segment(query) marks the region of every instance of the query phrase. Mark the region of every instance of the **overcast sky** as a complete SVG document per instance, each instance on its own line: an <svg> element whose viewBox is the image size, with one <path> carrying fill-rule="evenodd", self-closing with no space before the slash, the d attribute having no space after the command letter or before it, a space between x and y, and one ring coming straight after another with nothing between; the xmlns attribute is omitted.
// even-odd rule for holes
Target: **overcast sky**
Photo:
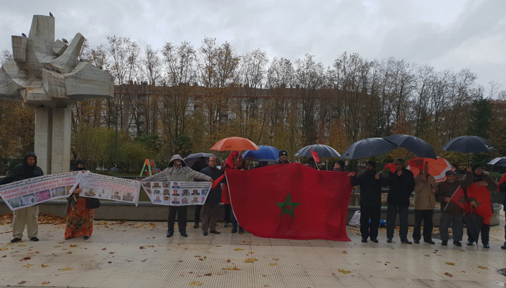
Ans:
<svg viewBox="0 0 506 288"><path fill-rule="evenodd" d="M501 90L506 89L506 0L471 1L447 0L344 0L340 1L306 0L301 1L261 0L252 1L230 0L183 0L179 1L159 0L131 0L125 1L97 0L75 1L11 0L1 2L0 17L0 50L11 49L10 35L28 34L33 14L47 15L50 11L56 16L56 37L70 39L79 31L89 40L92 47L106 42L106 36L117 36L128 37L143 47L148 43L158 50L167 42L177 43L188 41L198 48L205 36L215 38L219 44L228 40L240 55L258 48L267 52L269 58L284 57L293 60L303 57L307 53L315 55L317 60L329 67L342 52L357 53L368 59L383 59L391 56L421 64L429 64L440 70L449 68L455 70L467 68L478 74L478 82L486 86L491 80L501 85Z"/></svg>

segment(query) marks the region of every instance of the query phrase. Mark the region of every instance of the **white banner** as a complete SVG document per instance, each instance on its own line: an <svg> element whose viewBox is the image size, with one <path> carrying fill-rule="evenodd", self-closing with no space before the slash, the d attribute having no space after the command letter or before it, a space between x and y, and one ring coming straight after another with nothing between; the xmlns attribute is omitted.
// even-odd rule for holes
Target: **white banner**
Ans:
<svg viewBox="0 0 506 288"><path fill-rule="evenodd" d="M138 203L141 185L139 181L125 179L97 174L88 171L79 174L79 188L83 189L80 195L82 197L97 198L101 199L132 203L137 205Z"/></svg>
<svg viewBox="0 0 506 288"><path fill-rule="evenodd" d="M180 206L193 205L203 205L206 200L213 183L209 182L188 182L184 181L176 182L150 182L142 182L143 187L153 204L162 205Z"/></svg>
<svg viewBox="0 0 506 288"><path fill-rule="evenodd" d="M0 195L3 200L11 210L15 210L39 204L53 199L64 198L74 190L77 183L77 176L79 172L68 172L37 177L5 184L0 186Z"/></svg>

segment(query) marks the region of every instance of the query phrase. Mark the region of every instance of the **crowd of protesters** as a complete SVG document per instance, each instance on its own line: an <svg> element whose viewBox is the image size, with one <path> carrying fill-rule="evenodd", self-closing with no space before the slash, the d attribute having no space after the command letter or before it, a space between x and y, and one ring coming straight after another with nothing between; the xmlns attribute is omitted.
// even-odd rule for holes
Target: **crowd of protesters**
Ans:
<svg viewBox="0 0 506 288"><path fill-rule="evenodd" d="M387 211L386 221L387 225L386 243L393 243L396 220L398 215L400 225L399 236L402 244L419 244L422 239L424 243L435 244L432 238L434 210L438 201L442 205L439 227L441 245L447 246L450 238L448 228L452 227L453 242L454 246L462 246L464 223L467 227L467 245L474 245L480 238L484 248L490 248L489 238L490 228L489 223L480 223L478 230L471 234L469 219L481 219L466 216L470 215L451 199L460 186L464 192L464 201L474 208L481 204L474 198L467 196L466 189L473 184L486 187L489 193L500 191L506 193L506 181L497 185L479 164L469 166L464 177L458 180L454 171L446 171L446 181L436 183L434 176L429 174L427 164L416 177L406 168L404 159L395 159L395 172L378 173L375 161L368 161L364 172L360 174L349 173L351 186L360 186L360 229L363 243L369 240L378 244L378 233L381 215L382 199L382 188L388 186ZM220 203L225 203L225 227L232 223L232 233L245 232L237 220L231 205L226 181L222 176L225 169L247 170L244 162L239 156L224 162L219 169L217 157L209 157L207 167L195 171L188 166L180 155L176 154L172 157L167 168L159 173L144 179L143 181L188 181L197 180L213 182L222 177L221 184L211 189L205 203L196 210L194 228L199 228L199 221L204 237L209 233L218 234L217 225ZM91 236L93 229L94 208L98 208L100 204L97 199L79 197L79 186L68 198L66 213L68 218L65 239L83 237L87 239ZM22 240L25 223L28 230L28 238L32 241L40 241L37 237L38 229L37 223L39 211L38 205L13 211L13 243ZM0 185L43 175L42 169L37 166L37 156L31 152L25 155L23 163L14 168L13 173L0 181ZM169 206L167 238L174 236L174 224L177 216L179 232L182 237L187 237L187 206ZM411 196L414 192L414 212L415 220L412 236L413 242L408 239L408 219ZM288 164L288 154L286 150L280 150L278 164ZM345 172L345 162L341 160L335 163L332 171ZM76 159L74 171L85 170L83 161ZM256 169L267 166L267 163L263 162L251 169ZM308 166L318 168L315 162L310 162ZM506 242L500 247L506 250ZM506 196L504 208L506 212ZM423 235L420 233L423 225Z"/></svg>

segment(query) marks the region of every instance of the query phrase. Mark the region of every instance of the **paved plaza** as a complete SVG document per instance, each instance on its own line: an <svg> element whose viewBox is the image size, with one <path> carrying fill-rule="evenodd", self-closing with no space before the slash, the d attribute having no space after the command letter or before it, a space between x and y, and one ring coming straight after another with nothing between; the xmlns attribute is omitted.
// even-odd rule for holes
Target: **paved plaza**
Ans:
<svg viewBox="0 0 506 288"><path fill-rule="evenodd" d="M490 249L485 249L481 246L441 246L438 239L436 245L422 244L401 244L397 239L391 244L386 243L385 230L380 231L379 243L361 243L358 229L349 227L347 232L352 242L338 242L322 240L293 240L258 238L249 233L233 234L220 223L220 235L203 236L200 229L187 228L189 237L185 238L176 233L171 239L164 236L168 225L162 222L133 222L95 221L95 230L90 240L78 239L64 241L64 224L39 224L39 242L27 241L11 244L11 224L0 225L0 287L47 287L372 287L505 287L506 276L498 274L496 270L506 268L506 251L500 249L503 239L504 222L492 227Z"/></svg>

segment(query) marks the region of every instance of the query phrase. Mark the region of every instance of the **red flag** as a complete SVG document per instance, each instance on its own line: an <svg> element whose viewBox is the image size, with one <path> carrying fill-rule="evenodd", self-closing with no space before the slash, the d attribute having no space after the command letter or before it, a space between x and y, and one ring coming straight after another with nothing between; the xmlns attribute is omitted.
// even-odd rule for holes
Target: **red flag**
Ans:
<svg viewBox="0 0 506 288"><path fill-rule="evenodd" d="M421 171L423 170L424 163L424 159L419 157L413 159L409 161L408 162L409 166L417 168Z"/></svg>
<svg viewBox="0 0 506 288"><path fill-rule="evenodd" d="M216 188L218 186L225 176L225 174L224 174L218 178L217 179L213 181L212 189Z"/></svg>
<svg viewBox="0 0 506 288"><path fill-rule="evenodd" d="M313 159L316 163L319 163L320 161L319 157L317 152L313 152L311 148L310 147L310 151L312 155Z"/></svg>
<svg viewBox="0 0 506 288"><path fill-rule="evenodd" d="M478 186L476 181L472 185L467 188L467 195L469 202L474 201L476 202L477 206L471 208L470 203L466 203L466 208L465 209L468 214L472 213L476 213L480 215L480 216L484 218L483 223L489 224L493 213L492 209L490 192L486 186Z"/></svg>
<svg viewBox="0 0 506 288"><path fill-rule="evenodd" d="M229 167L230 168L235 167L235 159L240 156L238 151L232 151L227 159L225 163L225 167Z"/></svg>
<svg viewBox="0 0 506 288"><path fill-rule="evenodd" d="M324 239L340 241L350 241L346 234L346 217L352 189L349 178L346 173L337 173L329 171L319 171L298 163L282 165L274 165L258 169L242 171L231 169L226 170L232 206L238 221L244 229L259 237L294 239Z"/></svg>
<svg viewBox="0 0 506 288"><path fill-rule="evenodd" d="M451 199L451 200L459 206L464 209L464 208L466 201L464 190L459 186L452 196Z"/></svg>
<svg viewBox="0 0 506 288"><path fill-rule="evenodd" d="M505 182L506 182L506 172L502 177L500 181L497 185L497 190L499 193L499 186Z"/></svg>
<svg viewBox="0 0 506 288"><path fill-rule="evenodd" d="M394 163L386 163L384 168L383 170L389 169L392 173L395 173L396 171L396 164Z"/></svg>

